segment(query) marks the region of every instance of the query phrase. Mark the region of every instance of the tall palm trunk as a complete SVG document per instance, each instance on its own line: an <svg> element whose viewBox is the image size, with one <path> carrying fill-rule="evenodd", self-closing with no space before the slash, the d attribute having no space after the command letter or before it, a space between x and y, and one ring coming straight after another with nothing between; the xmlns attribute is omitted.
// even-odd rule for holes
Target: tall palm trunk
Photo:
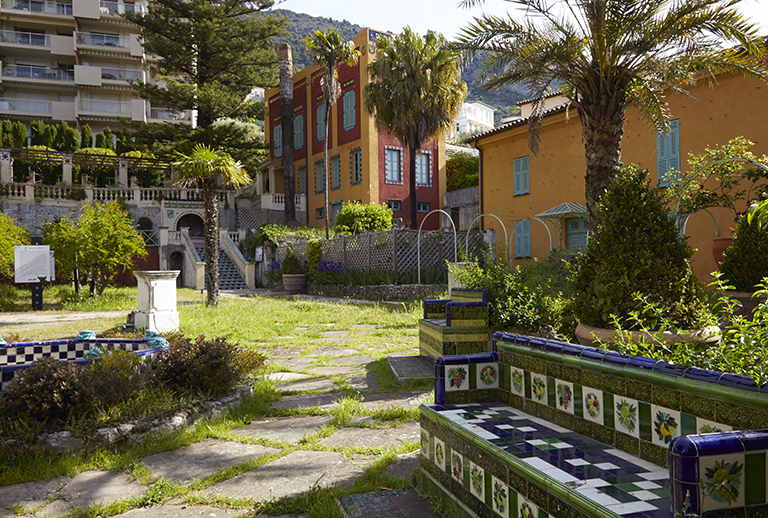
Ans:
<svg viewBox="0 0 768 518"><path fill-rule="evenodd" d="M411 142L408 144L409 156L409 206L410 228L414 230L417 229L417 211L416 188L416 154L420 146Z"/></svg>
<svg viewBox="0 0 768 518"><path fill-rule="evenodd" d="M291 46L284 43L279 45L279 88L281 104L282 150L282 163L283 167L285 200L284 212L285 224L290 225L297 224L295 213L295 193L294 144L293 121L293 72Z"/></svg>
<svg viewBox="0 0 768 518"><path fill-rule="evenodd" d="M333 96L333 81L335 78L335 62L327 67L325 75L324 100L326 107L324 115L324 150L323 155L325 176L324 195L324 205L325 229L326 239L329 239L329 225L330 221L329 204L329 195L330 177L328 159L329 122Z"/></svg>
<svg viewBox="0 0 768 518"><path fill-rule="evenodd" d="M207 290L207 305L212 306L218 305L219 301L219 225L217 191L217 177L207 177L202 180L202 191L205 216L205 241L206 263L205 271Z"/></svg>

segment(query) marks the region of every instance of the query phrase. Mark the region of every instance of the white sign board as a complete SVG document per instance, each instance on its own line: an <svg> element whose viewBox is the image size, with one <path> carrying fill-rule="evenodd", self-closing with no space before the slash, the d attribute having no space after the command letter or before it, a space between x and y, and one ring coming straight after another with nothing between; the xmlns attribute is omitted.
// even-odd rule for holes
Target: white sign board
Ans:
<svg viewBox="0 0 768 518"><path fill-rule="evenodd" d="M40 278L44 277L46 281L50 281L53 276L52 257L49 246L45 245L30 245L26 246L14 246L15 272L14 282L18 283L35 283L40 282Z"/></svg>
<svg viewBox="0 0 768 518"><path fill-rule="evenodd" d="M261 262L263 259L263 249L261 246L257 246L256 248L255 246L254 257L254 262Z"/></svg>

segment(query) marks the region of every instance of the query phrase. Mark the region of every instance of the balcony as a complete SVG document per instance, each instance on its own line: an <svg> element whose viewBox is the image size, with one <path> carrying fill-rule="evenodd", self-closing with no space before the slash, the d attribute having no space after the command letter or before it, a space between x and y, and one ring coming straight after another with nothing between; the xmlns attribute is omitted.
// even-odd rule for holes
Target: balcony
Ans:
<svg viewBox="0 0 768 518"><path fill-rule="evenodd" d="M166 108L150 108L149 114L149 118L154 120L176 122L191 122L191 111L179 111Z"/></svg>
<svg viewBox="0 0 768 518"><path fill-rule="evenodd" d="M143 80L144 76L144 72L140 70L128 70L120 68L102 67L101 70L101 78L104 80L126 81L131 80Z"/></svg>
<svg viewBox="0 0 768 518"><path fill-rule="evenodd" d="M136 6L134 3L120 2L109 0L100 0L100 13L105 14L119 15L128 12L134 12L142 10L141 6Z"/></svg>
<svg viewBox="0 0 768 518"><path fill-rule="evenodd" d="M73 15L73 7L71 2L57 2L33 0L21 0L15 2L13 6L14 9L36 13L44 13L71 16Z"/></svg>
<svg viewBox="0 0 768 518"><path fill-rule="evenodd" d="M79 108L80 112L86 112L104 115L108 115L122 117L130 117L132 112L130 101L116 101L89 99L81 99L79 102Z"/></svg>
<svg viewBox="0 0 768 518"><path fill-rule="evenodd" d="M78 46L83 45L90 46L111 47L129 49L131 48L130 36L121 36L108 34L84 32L76 32L75 35L76 39L76 43Z"/></svg>
<svg viewBox="0 0 768 518"><path fill-rule="evenodd" d="M50 48L51 44L51 36L45 34L21 31L0 31L0 43L9 43L15 45L27 45L33 47L46 47Z"/></svg>
<svg viewBox="0 0 768 518"><path fill-rule="evenodd" d="M74 82L74 70L66 68L49 68L41 66L29 65L2 65L2 75L3 79L8 78L14 78L24 80L63 81L70 82Z"/></svg>
<svg viewBox="0 0 768 518"><path fill-rule="evenodd" d="M21 115L28 114L38 115L41 114L50 114L52 111L52 104L50 101L18 99L14 98L0 98L0 113L12 113Z"/></svg>

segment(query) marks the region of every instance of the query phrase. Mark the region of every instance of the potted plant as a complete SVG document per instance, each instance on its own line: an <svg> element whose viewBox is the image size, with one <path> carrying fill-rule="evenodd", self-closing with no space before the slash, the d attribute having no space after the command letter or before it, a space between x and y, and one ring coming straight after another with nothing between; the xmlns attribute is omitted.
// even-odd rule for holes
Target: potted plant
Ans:
<svg viewBox="0 0 768 518"><path fill-rule="evenodd" d="M281 270L284 288L287 294L296 294L300 293L304 286L305 282L305 271L301 266L292 249L288 248L286 257L283 262Z"/></svg>
<svg viewBox="0 0 768 518"><path fill-rule="evenodd" d="M657 329L660 319L678 329L688 329L697 324L707 312L700 295L702 289L689 263L693 250L679 231L673 218L669 215L663 190L649 186L648 171L632 165L617 170L616 178L603 196L599 211L603 221L589 238L588 245L571 271L570 280L575 316L580 323L575 332L580 341L592 343L597 338L604 342L610 342L615 324L625 330L643 332ZM659 312L646 312L644 304L652 304Z"/></svg>
<svg viewBox="0 0 768 518"><path fill-rule="evenodd" d="M725 251L723 259L719 266L719 271L722 275L724 282L735 290L726 292L727 295L738 300L742 305L742 310L746 316L751 316L755 307L763 300L752 295L764 278L768 276L768 261L764 258L768 257L768 227L762 226L759 222L744 216L739 219L732 246Z"/></svg>

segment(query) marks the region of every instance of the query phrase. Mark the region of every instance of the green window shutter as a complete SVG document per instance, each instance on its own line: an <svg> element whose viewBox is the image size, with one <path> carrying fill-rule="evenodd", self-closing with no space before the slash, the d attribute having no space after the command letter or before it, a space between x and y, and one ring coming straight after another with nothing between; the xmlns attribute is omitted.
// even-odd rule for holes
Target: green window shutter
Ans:
<svg viewBox="0 0 768 518"><path fill-rule="evenodd" d="M273 132L274 156L277 157L282 156L282 125L278 125L274 127Z"/></svg>
<svg viewBox="0 0 768 518"><path fill-rule="evenodd" d="M299 149L303 148L304 144L304 133L303 129L304 121L303 114L295 117L294 120L294 148Z"/></svg>
<svg viewBox="0 0 768 518"><path fill-rule="evenodd" d="M531 257L531 243L530 224L531 222L529 218L523 221L522 229L523 243L523 257Z"/></svg>
<svg viewBox="0 0 768 518"><path fill-rule="evenodd" d="M668 149L669 153L669 169L676 171L675 178L678 178L681 166L680 161L680 151L679 118L670 122L669 145Z"/></svg>
<svg viewBox="0 0 768 518"><path fill-rule="evenodd" d="M343 118L344 130L348 130L354 128L355 124L355 102L356 100L354 91L350 91L343 95Z"/></svg>
<svg viewBox="0 0 768 518"><path fill-rule="evenodd" d="M669 183L667 174L671 170L676 170L679 174L680 168L679 119L669 121L669 131L665 133L657 133L657 175L659 187L668 187Z"/></svg>
<svg viewBox="0 0 768 518"><path fill-rule="evenodd" d="M317 107L317 140L322 142L325 138L325 129L324 122L326 111L326 104L323 104Z"/></svg>
<svg viewBox="0 0 768 518"><path fill-rule="evenodd" d="M514 176L514 195L528 194L530 192L529 169L529 156L515 158L513 162Z"/></svg>

